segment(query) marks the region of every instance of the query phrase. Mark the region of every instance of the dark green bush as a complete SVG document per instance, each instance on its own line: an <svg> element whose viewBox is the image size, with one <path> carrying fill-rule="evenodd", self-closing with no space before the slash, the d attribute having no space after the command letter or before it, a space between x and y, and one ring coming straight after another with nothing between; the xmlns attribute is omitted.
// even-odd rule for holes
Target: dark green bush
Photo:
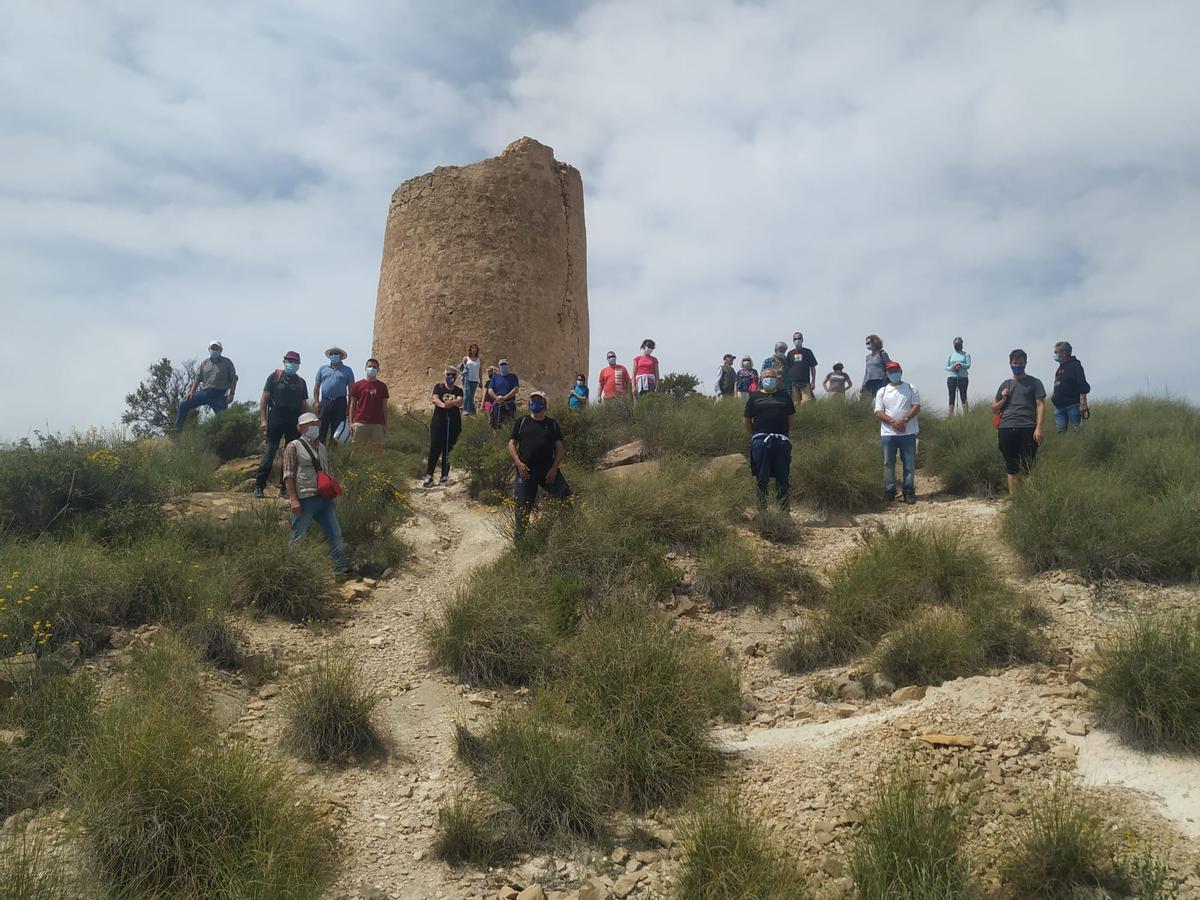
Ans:
<svg viewBox="0 0 1200 900"><path fill-rule="evenodd" d="M1200 748L1200 619L1190 616L1159 615L1135 620L1099 648L1100 660L1093 695L1093 703L1100 718L1134 744L1149 748L1167 748L1194 751Z"/></svg>
<svg viewBox="0 0 1200 900"><path fill-rule="evenodd" d="M472 498L508 496L513 475L513 464L507 450L511 427L493 431L489 426L485 417L479 415L465 419L462 433L449 459L453 469L466 472L468 477L468 493Z"/></svg>
<svg viewBox="0 0 1200 900"><path fill-rule="evenodd" d="M877 662L880 671L896 684L936 684L979 671L983 664L982 651L962 613L956 609L931 609L906 621L885 639L877 652Z"/></svg>
<svg viewBox="0 0 1200 900"><path fill-rule="evenodd" d="M232 562L235 592L238 598L262 613L278 615L296 621L325 618L328 610L327 600L333 589L334 581L331 566L323 548L290 547L284 534L243 548Z"/></svg>
<svg viewBox="0 0 1200 900"><path fill-rule="evenodd" d="M397 526L405 520L411 512L406 491L372 459L360 454L341 469L339 475L344 492L337 502L336 510L350 564L359 572L376 577L386 570L400 565L408 558L409 549L395 533Z"/></svg>
<svg viewBox="0 0 1200 900"><path fill-rule="evenodd" d="M681 400L691 397L699 396L697 389L700 383L700 379L692 373L673 373L663 375L657 387L658 393L673 400Z"/></svg>
<svg viewBox="0 0 1200 900"><path fill-rule="evenodd" d="M468 864L481 868L487 868L503 864L513 857L512 838L506 832L502 813L493 809L483 800L458 795L451 804L438 811L437 829L432 850L433 856L453 866Z"/></svg>
<svg viewBox="0 0 1200 900"><path fill-rule="evenodd" d="M384 749L384 742L374 721L375 711L383 696L369 685L359 658L346 648L337 648L318 657L295 684L283 696L283 710L287 719L286 742L304 757L321 761L340 761L377 753Z"/></svg>
<svg viewBox="0 0 1200 900"><path fill-rule="evenodd" d="M990 407L984 404L977 404L966 415L943 419L930 419L928 428L923 427L921 446L924 461L930 472L940 478L944 490L952 494L992 496L1005 490L1007 478L1003 460L999 452L997 434L994 428ZM922 425L926 425L926 417L922 415Z"/></svg>
<svg viewBox="0 0 1200 900"><path fill-rule="evenodd" d="M243 650L246 640L245 632L236 624L226 609L210 608L201 611L193 622L185 624L180 630L181 636L197 649L202 659L224 670L233 671L240 669L245 658Z"/></svg>
<svg viewBox="0 0 1200 900"><path fill-rule="evenodd" d="M709 398L694 396L678 399L658 394L640 398L633 408L634 434L641 439L651 456L706 457L745 452L749 443L749 437L742 426L738 404L718 404Z"/></svg>
<svg viewBox="0 0 1200 900"><path fill-rule="evenodd" d="M769 506L756 512L752 528L761 538L772 543L787 545L798 543L800 537L800 530L795 521L789 513L774 506Z"/></svg>
<svg viewBox="0 0 1200 900"><path fill-rule="evenodd" d="M732 537L711 543L701 551L697 568L696 585L713 606L719 609L752 605L765 610L771 608L794 592L810 602L819 594L815 581L792 559L768 553L761 553L745 539Z"/></svg>
<svg viewBox="0 0 1200 900"><path fill-rule="evenodd" d="M203 445L221 460L225 461L254 454L262 447L262 433L259 426L259 415L256 403L242 402L233 405L206 420L198 426Z"/></svg>

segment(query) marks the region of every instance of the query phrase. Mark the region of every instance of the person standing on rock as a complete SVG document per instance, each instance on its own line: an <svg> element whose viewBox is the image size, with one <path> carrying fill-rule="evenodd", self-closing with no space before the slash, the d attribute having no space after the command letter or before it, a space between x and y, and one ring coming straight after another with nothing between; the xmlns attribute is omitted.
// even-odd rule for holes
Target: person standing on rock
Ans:
<svg viewBox="0 0 1200 900"><path fill-rule="evenodd" d="M481 371L480 349L478 344L471 343L468 348L467 354L460 363L459 370L462 374L464 395L463 414L468 415L474 415L476 411L475 402L476 392L480 386Z"/></svg>
<svg viewBox="0 0 1200 900"><path fill-rule="evenodd" d="M818 362L812 350L804 346L804 336L799 330L793 333L793 348L787 352L785 359L792 398L796 406L814 400L815 373Z"/></svg>
<svg viewBox="0 0 1200 900"><path fill-rule="evenodd" d="M259 402L260 428L265 434L264 450L255 481L254 497L262 498L281 440L285 445L299 438L298 419L306 410L308 395L307 383L298 375L301 359L297 351L291 350L284 355L281 368L274 371L266 380ZM279 486L280 496L287 497L287 492L281 475Z"/></svg>
<svg viewBox="0 0 1200 900"><path fill-rule="evenodd" d="M725 354L716 379L716 394L718 398L724 399L734 396L737 386L737 373L733 367L734 356L730 354Z"/></svg>
<svg viewBox="0 0 1200 900"><path fill-rule="evenodd" d="M1008 490L1011 496L1018 489L1021 476L1029 473L1035 460L1042 436L1046 392L1040 380L1026 373L1027 355L1023 349L1014 349L1010 354L1011 378L1005 380L998 389L991 410L997 417L998 446L1006 466Z"/></svg>
<svg viewBox="0 0 1200 900"><path fill-rule="evenodd" d="M568 398L568 409L583 410L588 406L590 395L585 373L578 373L576 377L576 382Z"/></svg>
<svg viewBox="0 0 1200 900"><path fill-rule="evenodd" d="M769 481L775 479L777 501L781 510L787 512L790 507L790 477L791 447L789 434L795 418L796 407L789 393L781 389L777 370L768 366L763 371L758 390L749 395L743 413L743 426L751 436L750 459L751 474L756 478L757 501L760 512L767 510Z"/></svg>
<svg viewBox="0 0 1200 900"><path fill-rule="evenodd" d="M844 365L840 362L834 364L832 371L824 377L822 387L827 395L843 398L853 385L850 376L844 372Z"/></svg>
<svg viewBox="0 0 1200 900"><path fill-rule="evenodd" d="M456 385L458 371L449 365L445 370L443 382L435 385L432 392L433 411L430 423L430 448L427 466L427 477L423 486L428 488L434 485L433 474L439 458L441 462L440 484L445 485L449 482L449 455L459 437L462 427L461 411L464 403L464 391Z"/></svg>
<svg viewBox="0 0 1200 900"><path fill-rule="evenodd" d="M1082 364L1073 354L1072 345L1066 341L1059 341L1054 348L1054 359L1057 364L1051 399L1054 406L1054 419L1057 433L1065 433L1068 426L1075 432L1079 432L1082 426L1082 421L1090 415L1087 400L1090 389Z"/></svg>
<svg viewBox="0 0 1200 900"><path fill-rule="evenodd" d="M736 394L738 398L747 398L758 390L759 372L753 367L751 357L747 355L742 358L740 367L736 373Z"/></svg>
<svg viewBox="0 0 1200 900"><path fill-rule="evenodd" d="M527 515L535 505L538 490L542 489L559 500L566 500L572 492L560 469L566 451L560 426L556 420L546 415L547 403L545 394L536 390L530 394L529 415L518 418L514 424L508 445L508 452L514 464L515 538L519 539L523 533Z"/></svg>
<svg viewBox="0 0 1200 900"><path fill-rule="evenodd" d="M787 346L785 342L780 341L775 344L775 353L763 360L760 370L764 379L767 368L774 370L777 384L777 389L790 396L790 385L788 381L788 364L786 356Z"/></svg>
<svg viewBox="0 0 1200 900"><path fill-rule="evenodd" d="M214 414L222 412L233 402L238 379L234 363L223 355L223 346L218 340L209 344L209 357L200 364L195 378L189 386L178 408L175 425L175 433L180 433L191 411L207 405Z"/></svg>
<svg viewBox="0 0 1200 900"><path fill-rule="evenodd" d="M617 363L617 354L611 349L607 354L607 366L599 372L598 380L600 401L604 402L618 398L627 399L632 396L632 383L627 368Z"/></svg>
<svg viewBox="0 0 1200 900"><path fill-rule="evenodd" d="M292 514L292 530L290 542L293 547L302 539L310 524L315 521L325 536L335 572L343 575L349 573L340 526L337 519L333 499L321 496L318 486L318 473L323 472L332 477L326 448L320 440L320 419L315 413L307 412L299 416L298 425L301 437L287 444L284 452L283 475Z"/></svg>
<svg viewBox="0 0 1200 900"><path fill-rule="evenodd" d="M380 365L377 359L371 358L366 361L365 378L357 381L351 387L349 393L349 419L354 445L367 444L373 445L376 456L382 453L387 424L387 403L389 396L387 385L378 378Z"/></svg>
<svg viewBox="0 0 1200 900"><path fill-rule="evenodd" d="M903 469L902 489L904 503L916 504L915 481L916 443L919 430L918 416L921 408L921 398L915 386L903 380L903 370L898 362L889 360L884 367L887 383L876 391L874 403L874 415L881 423L880 430L884 469L884 499L890 503L896 496L896 455L900 456Z"/></svg>
<svg viewBox="0 0 1200 900"><path fill-rule="evenodd" d="M646 339L642 342L639 355L634 358L634 386L635 394L639 396L656 392L660 378L659 362L653 354L656 344L652 339Z"/></svg>
<svg viewBox="0 0 1200 900"><path fill-rule="evenodd" d="M515 416L520 382L518 375L510 370L509 360L501 358L498 362L498 372L488 381L487 396L493 403L490 415L490 424L493 429L497 429L506 421Z"/></svg>
<svg viewBox="0 0 1200 900"><path fill-rule="evenodd" d="M963 337L954 337L953 342L953 349L947 358L945 369L948 374L947 383L949 399L949 416L954 416L957 396L963 414L968 413L968 404L967 395L969 380L969 370L971 366L971 356L963 350Z"/></svg>
<svg viewBox="0 0 1200 900"><path fill-rule="evenodd" d="M355 381L354 372L344 362L348 355L342 348L334 346L327 349L325 353L329 363L321 366L316 373L313 389L313 401L318 411L320 422L320 438L323 443L327 443L337 431L340 425L347 420L349 391Z"/></svg>
<svg viewBox="0 0 1200 900"><path fill-rule="evenodd" d="M890 359L883 347L883 341L878 335L873 334L866 336L865 345L867 350L864 377L860 392L864 398L873 399L888 380L885 372L885 368Z"/></svg>

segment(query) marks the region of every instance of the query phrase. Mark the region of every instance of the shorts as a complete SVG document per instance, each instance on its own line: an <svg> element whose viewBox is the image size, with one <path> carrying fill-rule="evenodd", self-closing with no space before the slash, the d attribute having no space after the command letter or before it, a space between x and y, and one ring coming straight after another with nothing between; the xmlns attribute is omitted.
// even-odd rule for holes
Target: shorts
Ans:
<svg viewBox="0 0 1200 900"><path fill-rule="evenodd" d="M373 444L382 444L384 441L384 427L382 424L360 423L354 423L352 426L352 439L353 443Z"/></svg>
<svg viewBox="0 0 1200 900"><path fill-rule="evenodd" d="M963 377L952 376L947 378L947 384L949 399L949 404L952 408L955 405L956 393L964 407L967 402L967 394L969 378Z"/></svg>
<svg viewBox="0 0 1200 900"><path fill-rule="evenodd" d="M1001 427L998 431L998 445L1009 475L1028 474L1036 458L1038 445L1033 438L1035 427Z"/></svg>

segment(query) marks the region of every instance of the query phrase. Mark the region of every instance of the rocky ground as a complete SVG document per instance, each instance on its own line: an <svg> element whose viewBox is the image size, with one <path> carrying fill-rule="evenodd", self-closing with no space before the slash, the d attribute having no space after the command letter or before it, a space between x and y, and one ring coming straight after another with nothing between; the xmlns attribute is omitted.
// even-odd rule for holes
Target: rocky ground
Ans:
<svg viewBox="0 0 1200 900"><path fill-rule="evenodd" d="M771 655L803 621L802 609L713 613L687 588L667 606L683 625L712 634L740 666L750 711L746 723L717 734L733 758L732 779L808 870L824 897L850 896L845 856L880 765L908 759L932 770L971 804L971 852L977 869L988 870L1014 826L1055 779L1066 775L1100 790L1114 826L1127 827L1169 855L1173 870L1186 879L1182 896L1200 897L1200 760L1136 754L1094 724L1085 708L1090 656L1098 639L1140 608L1195 608L1200 591L1190 586L1111 585L1100 591L1067 573L1047 573L1026 585L1048 608L1052 661L952 682L930 690L861 680L853 667L796 677L783 675L771 662ZM438 808L471 783L467 771L453 758L453 724L478 721L502 704L522 702L520 695L473 691L429 666L423 630L469 572L496 557L506 546L493 510L469 502L461 486L412 493L416 516L403 529L415 556L404 572L375 584L348 584L333 621L309 628L272 620L248 623L252 651L269 661L265 676L208 674L214 712L223 726L290 760L280 745L282 688L322 649L347 644L360 653L372 681L385 695L380 722L393 744L387 758L366 766L341 769L290 761L340 829L345 865L331 898L658 897L670 894L676 867L673 822L665 810L641 824L639 843L526 859L507 871L453 870L429 857ZM997 529L1001 502L937 497L935 484L921 484L922 503L830 524L797 510L805 526L797 547L773 551L822 573L855 550L863 529L879 522L940 522L967 532L1017 571ZM207 494L193 505L219 513L242 502ZM54 829L62 814L51 807L35 816L43 827ZM87 662L100 670L112 669L120 650ZM149 630L117 638L116 645L148 636Z"/></svg>

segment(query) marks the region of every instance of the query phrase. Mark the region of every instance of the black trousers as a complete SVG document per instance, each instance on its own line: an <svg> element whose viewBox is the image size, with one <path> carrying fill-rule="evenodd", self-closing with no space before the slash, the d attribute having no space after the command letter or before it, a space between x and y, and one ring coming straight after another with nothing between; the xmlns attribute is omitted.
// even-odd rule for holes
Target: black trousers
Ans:
<svg viewBox="0 0 1200 900"><path fill-rule="evenodd" d="M268 421L264 451L256 477L256 488L260 490L264 489L270 476L271 471L281 439L285 444L299 437L296 421L299 415L298 410L295 416L283 421L275 422ZM279 485L283 488L282 471Z"/></svg>
<svg viewBox="0 0 1200 900"><path fill-rule="evenodd" d="M1033 466L1038 450L1038 445L1033 438L1035 430L1034 426L1020 427L1005 427L998 428L998 446L1003 457L1008 475L1028 474Z"/></svg>
<svg viewBox="0 0 1200 900"><path fill-rule="evenodd" d="M430 427L430 447L427 468L427 475L432 476L440 456L441 460L441 471L442 477L447 477L449 473L449 455L456 443L461 431L461 423L457 426L433 420Z"/></svg>
<svg viewBox="0 0 1200 900"><path fill-rule="evenodd" d="M571 489L561 471L557 472L554 482L548 482L549 467L535 468L531 466L529 470L529 478L523 478L518 469L515 473L514 484L515 518L515 537L520 538L524 531L526 517L535 505L539 489L546 491L549 495L559 500L567 500L571 495Z"/></svg>
<svg viewBox="0 0 1200 900"><path fill-rule="evenodd" d="M954 408L956 400L956 393L960 400L961 404L965 406L967 402L967 395L969 378L961 378L952 376L947 379L947 384L949 399L949 407Z"/></svg>
<svg viewBox="0 0 1200 900"><path fill-rule="evenodd" d="M319 412L320 426L319 438L321 442L329 446L333 436L340 424L347 419L348 402L346 397L335 397L321 399Z"/></svg>

